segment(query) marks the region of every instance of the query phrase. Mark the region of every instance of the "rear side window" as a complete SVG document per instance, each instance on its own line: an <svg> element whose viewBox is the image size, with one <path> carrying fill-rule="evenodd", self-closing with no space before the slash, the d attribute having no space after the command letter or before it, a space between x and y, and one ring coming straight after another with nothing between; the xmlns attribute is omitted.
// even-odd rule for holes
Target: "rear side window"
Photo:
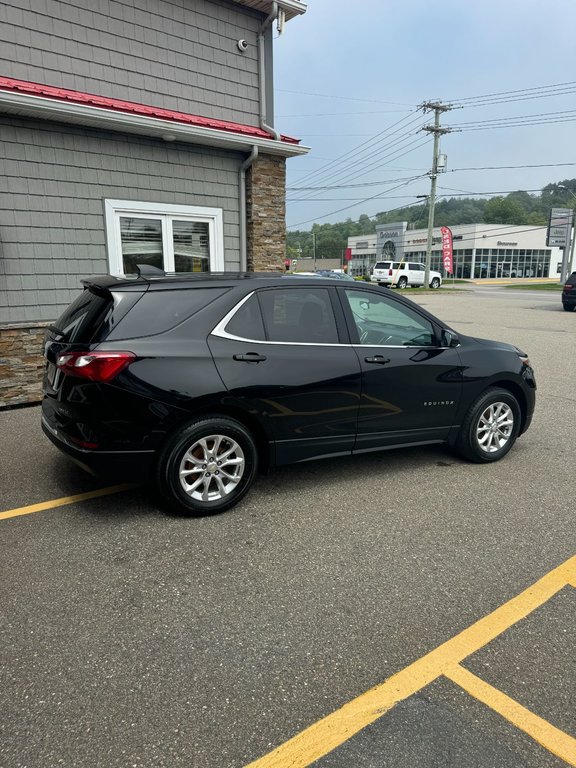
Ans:
<svg viewBox="0 0 576 768"><path fill-rule="evenodd" d="M225 331L230 334L243 339L254 340L265 340L265 333L259 304L255 293L246 301L234 315L226 326Z"/></svg>
<svg viewBox="0 0 576 768"><path fill-rule="evenodd" d="M262 340L289 343L339 343L337 327L328 289L296 289L292 288L263 290L252 296L241 306L226 326L225 332L247 340Z"/></svg>
<svg viewBox="0 0 576 768"><path fill-rule="evenodd" d="M259 297L267 339L273 341L292 343L339 343L336 323L328 289L308 289L277 289L261 291Z"/></svg>
<svg viewBox="0 0 576 768"><path fill-rule="evenodd" d="M109 336L109 340L127 339L160 334L173 328L205 307L228 290L227 288L198 288L194 288L171 290L149 290L125 317L119 327L112 331Z"/></svg>

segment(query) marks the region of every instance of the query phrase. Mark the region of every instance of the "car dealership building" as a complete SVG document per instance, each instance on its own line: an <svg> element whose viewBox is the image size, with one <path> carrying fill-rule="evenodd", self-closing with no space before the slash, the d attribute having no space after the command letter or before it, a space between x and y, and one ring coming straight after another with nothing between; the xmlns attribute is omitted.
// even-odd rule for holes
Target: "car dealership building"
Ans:
<svg viewBox="0 0 576 768"><path fill-rule="evenodd" d="M452 226L453 242L454 278L540 278L559 277L562 261L562 249L546 246L546 226L516 226L496 224L467 224ZM427 229L409 230L407 221L377 226L374 234L350 237L348 243L352 256L349 265L349 273L354 276L369 275L376 261L386 258L398 261L405 260L424 262L426 257ZM443 272L440 228L434 228L431 269Z"/></svg>

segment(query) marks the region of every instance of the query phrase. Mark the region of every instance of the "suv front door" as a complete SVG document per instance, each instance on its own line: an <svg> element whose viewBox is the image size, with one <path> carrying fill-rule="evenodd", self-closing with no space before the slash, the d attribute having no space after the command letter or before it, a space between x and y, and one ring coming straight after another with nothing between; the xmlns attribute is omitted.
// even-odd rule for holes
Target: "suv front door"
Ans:
<svg viewBox="0 0 576 768"><path fill-rule="evenodd" d="M369 289L341 289L344 308L352 340L363 372L356 452L400 444L445 441L455 421L462 390L461 363L457 349L442 347L439 342L438 330L428 318L395 298Z"/></svg>

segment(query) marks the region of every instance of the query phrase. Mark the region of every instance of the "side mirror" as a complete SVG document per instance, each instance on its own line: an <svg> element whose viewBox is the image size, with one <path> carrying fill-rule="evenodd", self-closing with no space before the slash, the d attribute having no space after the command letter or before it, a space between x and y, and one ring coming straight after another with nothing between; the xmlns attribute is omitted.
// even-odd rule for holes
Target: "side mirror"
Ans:
<svg viewBox="0 0 576 768"><path fill-rule="evenodd" d="M460 344L458 335L454 331L447 329L443 329L441 336L441 346L451 348L457 347Z"/></svg>

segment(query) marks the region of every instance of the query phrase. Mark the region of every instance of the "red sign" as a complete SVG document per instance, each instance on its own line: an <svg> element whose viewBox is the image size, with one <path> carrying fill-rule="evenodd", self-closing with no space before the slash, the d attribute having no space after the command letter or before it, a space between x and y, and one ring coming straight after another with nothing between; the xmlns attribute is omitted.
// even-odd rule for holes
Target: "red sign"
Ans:
<svg viewBox="0 0 576 768"><path fill-rule="evenodd" d="M443 226L441 227L442 243L442 249L443 265L446 272L452 275L453 271L453 244L452 231L447 227Z"/></svg>
<svg viewBox="0 0 576 768"><path fill-rule="evenodd" d="M346 248L345 253L345 259L346 261L350 261L352 258L352 249L350 248Z"/></svg>

